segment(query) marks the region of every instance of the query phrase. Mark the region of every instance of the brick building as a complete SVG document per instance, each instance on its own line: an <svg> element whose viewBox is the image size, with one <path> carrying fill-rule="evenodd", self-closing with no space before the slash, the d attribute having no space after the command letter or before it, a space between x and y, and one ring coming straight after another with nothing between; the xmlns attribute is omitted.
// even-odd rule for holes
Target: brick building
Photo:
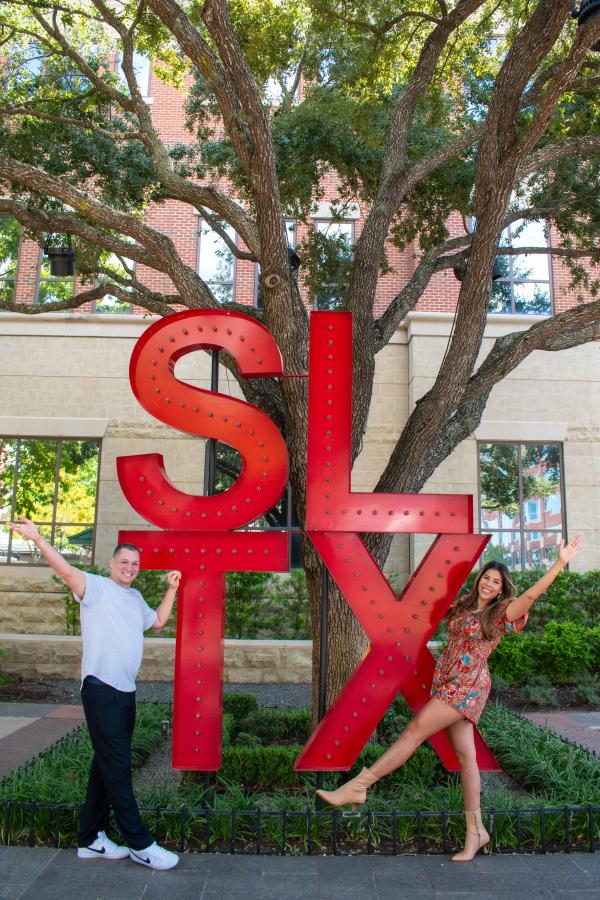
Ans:
<svg viewBox="0 0 600 900"><path fill-rule="evenodd" d="M133 344L152 319L144 311L109 300L72 311L31 316L1 313L0 340L4 390L0 424L0 474L4 479L0 518L6 521L18 511L25 485L32 480L40 451L56 460L54 479L32 514L71 558L103 565L114 544L118 528L145 526L127 504L116 480L115 457L124 454L162 452L170 479L187 492L203 493L204 443L158 424L139 407L128 384L128 363ZM549 564L562 534L582 534L586 544L574 567L583 570L600 567L600 370L597 343L554 354L534 353L493 391L480 427L440 466L424 489L430 492L464 492L474 494L477 527L493 533L490 553L516 567ZM432 385L450 335L460 285L451 269L434 276L417 306L379 355L368 430L352 477L355 490L372 489L415 402ZM555 310L563 310L579 302L568 288L568 275L559 260L540 254L507 257L493 293L483 351L499 336L522 329ZM256 264L233 258L225 246L189 206L170 201L149 209L146 221L172 238L184 262L196 269L221 297L250 305L259 303ZM0 583L3 632L33 631L50 634L63 633L63 610L46 571L27 546L0 529ZM0 289L20 302L36 303L83 287L76 281L52 279L38 244L19 235L0 264ZM309 224L288 222L289 244L300 244L311 227L343 235L350 244L360 236L364 212L357 203L347 206L342 220L331 221L338 196L334 172L324 176L323 195ZM169 145L185 140L183 96L147 71L147 100L162 139ZM380 280L375 314L381 313L415 270L417 247L401 252L389 247L390 272ZM396 537L387 568L402 581L413 571L428 543L427 537ZM177 377L208 388L210 363L202 354L181 361ZM540 224L504 236L516 246L542 246L553 238ZM67 475L86 470L87 496L77 504L61 496ZM138 265L136 276L154 290L172 290L165 276ZM222 369L220 390L237 394L237 387ZM452 233L461 234L465 225L457 214L449 223Z"/></svg>

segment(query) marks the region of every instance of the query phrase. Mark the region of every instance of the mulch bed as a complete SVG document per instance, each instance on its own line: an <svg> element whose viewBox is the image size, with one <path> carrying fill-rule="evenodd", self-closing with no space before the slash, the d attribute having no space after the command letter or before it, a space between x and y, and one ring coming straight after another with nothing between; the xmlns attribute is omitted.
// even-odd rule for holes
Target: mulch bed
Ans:
<svg viewBox="0 0 600 900"><path fill-rule="evenodd" d="M0 701L7 702L28 702L70 704L79 702L77 694L52 682L41 679L27 679L20 677L16 677L8 684L0 684ZM491 702L498 700L506 706L518 713L578 709L582 708L581 702L576 702L574 696L575 686L556 686L557 706L538 706L522 700L519 687L509 688L500 692L492 690L490 697Z"/></svg>
<svg viewBox="0 0 600 900"><path fill-rule="evenodd" d="M16 676L7 684L0 683L0 702L24 702L47 703L69 704L77 702L70 691L40 679L27 679Z"/></svg>

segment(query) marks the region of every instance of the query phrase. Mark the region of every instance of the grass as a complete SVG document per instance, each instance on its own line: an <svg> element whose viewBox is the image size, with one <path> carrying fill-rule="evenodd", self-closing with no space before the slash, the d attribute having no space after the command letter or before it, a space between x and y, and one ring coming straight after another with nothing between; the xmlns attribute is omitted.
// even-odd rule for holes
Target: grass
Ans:
<svg viewBox="0 0 600 900"><path fill-rule="evenodd" d="M444 852L460 845L464 831L459 777L444 771L430 746L422 746L404 768L376 785L369 793L369 802L359 815L347 818L329 808L317 812L314 800L315 775L295 772L291 766L302 744L248 746L224 745L224 763L207 797L203 779L187 772L178 784L169 778L142 785L138 797L148 825L166 844L193 849L245 852L398 852L417 849ZM483 796L482 807L494 810L492 822L497 848L505 850L565 847L588 848L600 835L591 807L600 807L600 761L587 752L565 742L501 706L490 705L482 718L481 731L493 752L516 786L515 791L492 779ZM85 729L69 735L44 754L0 782L0 840L7 842L73 844L77 830L78 806L84 795L91 750ZM166 705L140 703L134 742L134 764L139 767L162 742L161 722L169 715ZM263 711L255 719L261 733L299 737L308 720L305 714L274 714L271 728ZM379 728L379 737L389 745L408 717L402 703L396 703ZM242 722L254 715L248 701L230 702L229 736L234 742ZM367 745L353 771L371 763L386 747ZM337 776L327 775L325 785L335 785Z"/></svg>

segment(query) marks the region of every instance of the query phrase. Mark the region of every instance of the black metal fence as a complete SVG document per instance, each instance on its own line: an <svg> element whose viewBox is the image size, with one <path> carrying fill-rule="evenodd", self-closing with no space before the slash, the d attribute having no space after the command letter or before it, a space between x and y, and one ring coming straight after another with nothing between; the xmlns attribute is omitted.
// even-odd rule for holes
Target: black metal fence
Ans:
<svg viewBox="0 0 600 900"><path fill-rule="evenodd" d="M186 850L205 853L322 855L368 854L397 855L405 853L451 853L459 844L463 833L462 814L454 811L368 810L354 814L346 814L337 810L260 810L220 809L211 807L170 809L158 807L141 811L158 840L182 852ZM600 807L589 805L512 809L487 809L484 813L492 839L491 850L498 853L529 852L593 852L600 847ZM0 842L59 847L74 847L80 805L27 802L9 802L0 805Z"/></svg>

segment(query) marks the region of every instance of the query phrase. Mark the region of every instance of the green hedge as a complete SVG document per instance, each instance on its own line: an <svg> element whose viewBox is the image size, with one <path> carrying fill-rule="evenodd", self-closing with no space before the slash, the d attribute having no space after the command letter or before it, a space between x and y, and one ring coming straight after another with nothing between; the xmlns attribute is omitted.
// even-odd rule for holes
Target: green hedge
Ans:
<svg viewBox="0 0 600 900"><path fill-rule="evenodd" d="M490 668L493 673L500 676L512 685L525 683L532 674L544 676L554 684L564 684L574 681L582 671L600 671L600 624L593 627L571 622L551 621L546 624L541 637L527 629L522 633L505 637L500 643L490 658Z"/></svg>

